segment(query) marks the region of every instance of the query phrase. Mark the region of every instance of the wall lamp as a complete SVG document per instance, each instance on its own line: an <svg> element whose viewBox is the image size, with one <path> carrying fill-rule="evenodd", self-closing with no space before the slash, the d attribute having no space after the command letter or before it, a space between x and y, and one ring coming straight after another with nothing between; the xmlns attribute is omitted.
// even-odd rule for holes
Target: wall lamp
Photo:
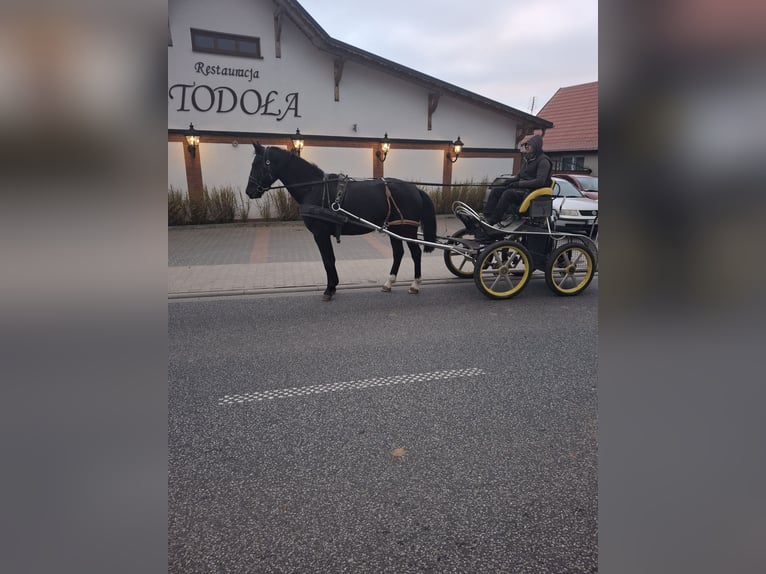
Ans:
<svg viewBox="0 0 766 574"><path fill-rule="evenodd" d="M454 164L458 159L462 151L463 143L459 136L452 144L452 152L454 156L447 152L447 158Z"/></svg>
<svg viewBox="0 0 766 574"><path fill-rule="evenodd" d="M299 129L296 129L295 135L291 136L293 147L293 152L300 156L301 151L304 147L304 141L300 133Z"/></svg>
<svg viewBox="0 0 766 574"><path fill-rule="evenodd" d="M386 132L383 139L379 142L380 149L376 152L376 156L381 163L385 162L387 154L390 149L390 143L387 136L387 132Z"/></svg>
<svg viewBox="0 0 766 574"><path fill-rule="evenodd" d="M196 149L199 145L199 137L193 127L193 123L190 123L189 130L185 136L187 143L187 148L192 158L196 156Z"/></svg>

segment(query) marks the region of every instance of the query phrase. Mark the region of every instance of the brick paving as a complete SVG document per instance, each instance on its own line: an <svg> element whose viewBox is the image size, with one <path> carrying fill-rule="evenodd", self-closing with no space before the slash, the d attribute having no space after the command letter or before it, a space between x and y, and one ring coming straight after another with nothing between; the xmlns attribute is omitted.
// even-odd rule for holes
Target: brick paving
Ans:
<svg viewBox="0 0 766 574"><path fill-rule="evenodd" d="M301 222L286 222L180 227L168 228L168 293L171 298L179 297L267 292L290 289L323 291L326 283L326 277L319 253L312 236ZM383 285L391 264L391 251L388 235L374 232L360 236L342 236L340 244L333 242L340 281L338 289ZM437 249L432 253L423 255L423 274L424 283L455 279L444 264L442 250ZM437 233L447 236L463 226L454 216L438 216ZM406 248L399 275L403 287L413 279L413 267L409 252Z"/></svg>

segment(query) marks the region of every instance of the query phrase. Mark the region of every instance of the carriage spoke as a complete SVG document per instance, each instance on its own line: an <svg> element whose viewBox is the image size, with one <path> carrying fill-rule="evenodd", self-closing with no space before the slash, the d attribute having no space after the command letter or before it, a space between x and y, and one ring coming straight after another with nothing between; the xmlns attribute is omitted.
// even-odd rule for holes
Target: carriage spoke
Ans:
<svg viewBox="0 0 766 574"><path fill-rule="evenodd" d="M549 260L546 270L546 281L549 287L558 295L574 295L580 292L588 286L593 276L594 267L593 256L586 246L578 244L568 244L558 248Z"/></svg>
<svg viewBox="0 0 766 574"><path fill-rule="evenodd" d="M510 288L512 288L513 284L510 280L508 276L500 275L496 277L491 286L492 291L499 291L498 286L504 282L507 283Z"/></svg>
<svg viewBox="0 0 766 574"><path fill-rule="evenodd" d="M571 277L568 273L564 272L561 272L561 276L560 281L557 281L557 285L560 287L565 288L565 284L567 280L567 279Z"/></svg>
<svg viewBox="0 0 766 574"><path fill-rule="evenodd" d="M516 284L513 279L511 275L505 275L504 277L509 289L513 289L514 288Z"/></svg>
<svg viewBox="0 0 766 574"><path fill-rule="evenodd" d="M476 272L474 276L475 283L486 296L493 299L507 299L516 295L523 290L528 283L532 272L531 263L531 256L523 245L512 240L505 240L488 247L480 256Z"/></svg>

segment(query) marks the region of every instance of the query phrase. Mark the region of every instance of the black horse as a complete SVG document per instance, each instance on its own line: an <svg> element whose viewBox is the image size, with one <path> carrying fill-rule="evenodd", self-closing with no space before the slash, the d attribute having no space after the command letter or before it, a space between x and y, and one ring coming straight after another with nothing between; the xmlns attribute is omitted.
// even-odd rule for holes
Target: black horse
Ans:
<svg viewBox="0 0 766 574"><path fill-rule="evenodd" d="M334 234L339 241L340 235L358 235L368 233L373 229L354 223L351 218L331 209L332 204L340 205L345 210L378 226L387 226L391 232L408 239L417 239L418 226L422 223L424 241L436 242L436 221L434 205L428 195L413 184L392 178L354 181L335 174L326 174L317 166L284 149L254 144L255 154L246 190L247 195L253 199L261 197L277 179L282 182L299 205L305 225L312 234L319 249L327 276L327 286L321 299L328 302L335 293L339 280L335 265L335 257L331 240ZM383 291L390 291L398 273L404 252L402 241L389 235L394 258L389 277L383 286ZM414 280L409 289L409 293L419 293L421 279L421 249L419 244L407 241L414 263ZM425 245L425 252L433 251L434 247Z"/></svg>

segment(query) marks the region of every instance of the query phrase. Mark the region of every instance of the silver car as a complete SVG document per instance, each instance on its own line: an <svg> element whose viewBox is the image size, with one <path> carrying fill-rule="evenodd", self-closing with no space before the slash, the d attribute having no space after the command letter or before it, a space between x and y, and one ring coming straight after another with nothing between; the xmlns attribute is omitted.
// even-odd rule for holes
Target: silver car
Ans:
<svg viewBox="0 0 766 574"><path fill-rule="evenodd" d="M553 212L555 228L562 231L581 233L588 235L597 234L598 201L586 197L570 182L561 178L553 177Z"/></svg>

